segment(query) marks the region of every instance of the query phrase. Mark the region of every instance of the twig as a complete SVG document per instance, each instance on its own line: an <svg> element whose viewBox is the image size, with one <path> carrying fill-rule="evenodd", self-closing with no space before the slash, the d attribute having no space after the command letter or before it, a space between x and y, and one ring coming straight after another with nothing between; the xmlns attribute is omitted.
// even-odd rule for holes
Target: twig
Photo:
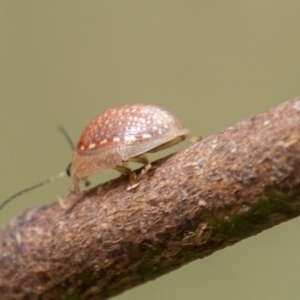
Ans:
<svg viewBox="0 0 300 300"><path fill-rule="evenodd" d="M154 163L149 173L139 178L140 186L131 192L126 191L128 182L124 177L118 178L79 196L80 200L72 195L63 200L71 207L65 210L57 203L28 210L0 229L0 299L59 299L63 296L77 295L75 299L106 299L133 287L167 273L193 260L207 256L223 248L300 215L300 96L250 120L242 122L215 136L210 137L182 151Z"/></svg>

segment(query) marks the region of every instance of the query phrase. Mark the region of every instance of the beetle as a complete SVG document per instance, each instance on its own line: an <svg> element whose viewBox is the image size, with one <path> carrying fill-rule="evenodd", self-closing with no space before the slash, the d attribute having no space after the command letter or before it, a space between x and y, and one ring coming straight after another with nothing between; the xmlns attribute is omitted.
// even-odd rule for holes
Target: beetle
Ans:
<svg viewBox="0 0 300 300"><path fill-rule="evenodd" d="M74 150L72 160L65 171L59 174L13 195L0 204L0 210L12 200L22 194L41 186L67 174L71 177L72 183L71 192L80 193L79 182L87 177L108 169L114 169L123 174L129 176L131 186L126 190L130 190L138 186L136 173L126 166L126 162L137 162L144 166L141 173L144 174L150 170L151 165L145 153L153 153L165 149L177 144L185 139L189 135L189 130L172 113L158 106L146 104L130 104L108 109L93 120L84 130ZM64 129L61 126L60 129L73 148L72 142ZM199 141L202 138L191 138L195 141Z"/></svg>
<svg viewBox="0 0 300 300"><path fill-rule="evenodd" d="M137 187L137 177L134 171L126 166L126 162L136 162L143 165L142 175L144 174L152 167L145 154L159 151L170 147L184 140L189 135L189 130L170 112L158 106L146 104L133 104L115 107L107 110L95 118L84 130L75 148L71 163L68 167L68 172L73 182L73 186L72 190L76 193L80 193L79 182L89 176L103 171L109 169L114 169L122 174L129 176L131 187Z"/></svg>

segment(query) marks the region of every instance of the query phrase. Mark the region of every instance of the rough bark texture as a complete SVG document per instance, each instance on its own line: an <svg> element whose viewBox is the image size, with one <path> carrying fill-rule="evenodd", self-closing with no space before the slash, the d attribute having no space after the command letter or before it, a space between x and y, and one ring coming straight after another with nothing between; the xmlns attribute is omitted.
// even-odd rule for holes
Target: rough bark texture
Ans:
<svg viewBox="0 0 300 300"><path fill-rule="evenodd" d="M207 256L214 252L299 215L300 209L300 96L258 116L243 122L184 150L154 163L151 171L139 179L140 185L136 190L127 192L128 181L125 177L118 178L81 195L68 197L63 201L71 207L65 210L57 203L31 209L18 216L0 230L0 299L106 299L133 287L167 273L193 260Z"/></svg>

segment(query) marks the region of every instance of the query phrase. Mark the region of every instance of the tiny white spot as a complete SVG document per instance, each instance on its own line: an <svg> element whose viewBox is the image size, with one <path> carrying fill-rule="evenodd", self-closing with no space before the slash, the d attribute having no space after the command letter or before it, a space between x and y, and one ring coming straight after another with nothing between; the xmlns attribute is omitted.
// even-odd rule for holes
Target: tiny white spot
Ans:
<svg viewBox="0 0 300 300"><path fill-rule="evenodd" d="M104 144L107 143L107 139L105 139L101 141L100 144Z"/></svg>
<svg viewBox="0 0 300 300"><path fill-rule="evenodd" d="M119 123L118 121L118 125L122 125L122 124L121 120Z"/></svg>
<svg viewBox="0 0 300 300"><path fill-rule="evenodd" d="M139 118L139 121L142 123L146 123L146 120L143 118Z"/></svg>
<svg viewBox="0 0 300 300"><path fill-rule="evenodd" d="M21 235L20 231L16 231L14 234L14 236L18 244L22 244L22 233Z"/></svg>
<svg viewBox="0 0 300 300"><path fill-rule="evenodd" d="M120 140L120 138L118 137L114 137L113 140L115 142L119 142Z"/></svg>
<svg viewBox="0 0 300 300"><path fill-rule="evenodd" d="M138 110L135 108L130 111L133 113L134 113Z"/></svg>
<svg viewBox="0 0 300 300"><path fill-rule="evenodd" d="M300 101L299 100L295 102L294 107L296 110L300 111Z"/></svg>
<svg viewBox="0 0 300 300"><path fill-rule="evenodd" d="M158 134L162 134L162 130L160 128L158 131Z"/></svg>
<svg viewBox="0 0 300 300"><path fill-rule="evenodd" d="M231 153L236 153L237 151L237 147L235 143L234 145L231 149Z"/></svg>
<svg viewBox="0 0 300 300"><path fill-rule="evenodd" d="M142 135L142 138L147 139L145 138L150 138L151 136L151 134L146 133Z"/></svg>
<svg viewBox="0 0 300 300"><path fill-rule="evenodd" d="M270 120L266 120L264 123L264 126L267 126L270 122Z"/></svg>
<svg viewBox="0 0 300 300"><path fill-rule="evenodd" d="M166 128L167 130L168 126L169 125L164 124L164 128Z"/></svg>
<svg viewBox="0 0 300 300"><path fill-rule="evenodd" d="M156 126L151 127L154 129L152 130L157 130L159 128Z"/></svg>
<svg viewBox="0 0 300 300"><path fill-rule="evenodd" d="M82 145L80 148L80 150L84 150L86 148Z"/></svg>
<svg viewBox="0 0 300 300"><path fill-rule="evenodd" d="M200 199L198 203L200 205L198 206L206 207L207 206L207 202L205 200L201 199Z"/></svg>
<svg viewBox="0 0 300 300"><path fill-rule="evenodd" d="M88 149L92 149L95 148L96 144L94 143L90 144L89 143Z"/></svg>
<svg viewBox="0 0 300 300"><path fill-rule="evenodd" d="M159 124L163 124L163 122L159 119L157 119L156 123Z"/></svg>
<svg viewBox="0 0 300 300"><path fill-rule="evenodd" d="M132 121L133 117L131 116L127 119L130 121Z"/></svg>
<svg viewBox="0 0 300 300"><path fill-rule="evenodd" d="M213 139L212 148L216 148L218 145L218 141L215 139L214 141Z"/></svg>
<svg viewBox="0 0 300 300"><path fill-rule="evenodd" d="M135 141L136 140L135 136L125 136L124 139L126 141Z"/></svg>
<svg viewBox="0 0 300 300"><path fill-rule="evenodd" d="M116 113L116 110L111 110L111 113L112 115Z"/></svg>

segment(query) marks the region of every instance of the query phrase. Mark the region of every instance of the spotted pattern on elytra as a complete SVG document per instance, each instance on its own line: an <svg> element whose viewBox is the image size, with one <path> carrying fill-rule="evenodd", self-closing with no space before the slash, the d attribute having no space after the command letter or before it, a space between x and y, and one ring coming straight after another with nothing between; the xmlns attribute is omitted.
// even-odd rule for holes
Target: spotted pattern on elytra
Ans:
<svg viewBox="0 0 300 300"><path fill-rule="evenodd" d="M163 134L170 128L174 130L174 126L178 125L178 121L166 111L156 106L140 104L134 105L127 105L110 109L100 115L89 124L83 133L77 145L77 149L83 151L88 151L102 147L114 147L113 144L123 142L134 142L139 143L146 139L155 138Z"/></svg>
<svg viewBox="0 0 300 300"><path fill-rule="evenodd" d="M155 152L173 145L185 139L189 131L176 117L169 112L157 106L144 104L131 104L109 109L94 119L86 128L81 136L74 152L72 163L73 174L78 180L107 169L114 168L124 162L148 152Z"/></svg>

